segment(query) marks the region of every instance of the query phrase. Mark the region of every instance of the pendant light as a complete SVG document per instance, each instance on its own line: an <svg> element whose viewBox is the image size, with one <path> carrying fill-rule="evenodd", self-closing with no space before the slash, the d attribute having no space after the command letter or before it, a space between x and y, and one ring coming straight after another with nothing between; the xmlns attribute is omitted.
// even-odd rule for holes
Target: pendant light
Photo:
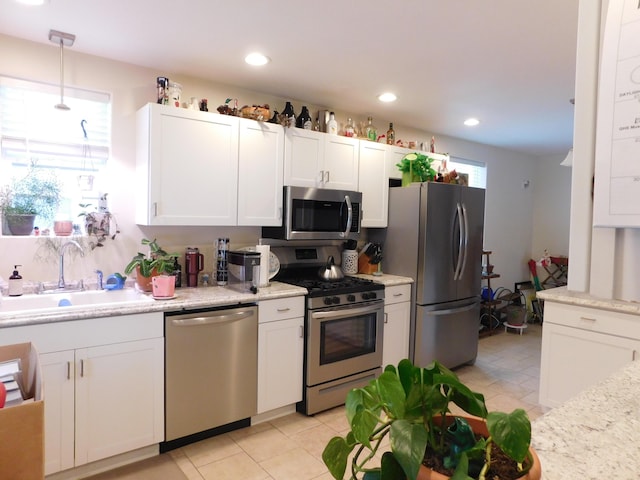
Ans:
<svg viewBox="0 0 640 480"><path fill-rule="evenodd" d="M64 103L64 55L63 57L64 46L72 46L75 40L75 35L54 30L50 30L49 35L49 40L54 43L59 44L60 48L60 103L54 106L56 109L65 110L71 109Z"/></svg>

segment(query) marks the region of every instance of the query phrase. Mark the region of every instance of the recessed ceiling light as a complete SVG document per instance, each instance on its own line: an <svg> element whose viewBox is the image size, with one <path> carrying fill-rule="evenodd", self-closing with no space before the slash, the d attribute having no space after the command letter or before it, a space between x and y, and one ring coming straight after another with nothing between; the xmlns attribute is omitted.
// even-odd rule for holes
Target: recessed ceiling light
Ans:
<svg viewBox="0 0 640 480"><path fill-rule="evenodd" d="M476 118L469 118L464 121L464 125L469 126L476 126L481 122Z"/></svg>
<svg viewBox="0 0 640 480"><path fill-rule="evenodd" d="M245 57L245 62L250 65L257 66L261 66L266 64L270 61L269 57L257 52L253 52L255 53L251 53Z"/></svg>
<svg viewBox="0 0 640 480"><path fill-rule="evenodd" d="M378 96L378 99L383 102L392 102L396 100L397 98L395 94L388 92L386 93L384 93Z"/></svg>

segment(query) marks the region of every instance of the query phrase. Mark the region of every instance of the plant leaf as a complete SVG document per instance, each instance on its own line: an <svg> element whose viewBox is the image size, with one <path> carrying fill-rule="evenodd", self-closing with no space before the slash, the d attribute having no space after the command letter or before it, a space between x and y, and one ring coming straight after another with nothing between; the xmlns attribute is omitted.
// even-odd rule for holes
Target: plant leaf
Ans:
<svg viewBox="0 0 640 480"><path fill-rule="evenodd" d="M394 419L404 418L405 412L405 405L406 397L405 392L398 376L395 372L385 371L375 380L381 402L385 405L388 410L388 412Z"/></svg>
<svg viewBox="0 0 640 480"><path fill-rule="evenodd" d="M390 437L391 449L396 459L404 471L408 479L413 480L417 477L418 471L424 457L427 441L427 433L422 424L415 424L405 420L398 420L391 424L391 432Z"/></svg>
<svg viewBox="0 0 640 480"><path fill-rule="evenodd" d="M487 427L492 439L506 454L517 462L522 463L526 458L530 444L531 438L531 425L528 417L526 413L523 409L516 409L510 415L503 412L490 412L487 418Z"/></svg>
<svg viewBox="0 0 640 480"><path fill-rule="evenodd" d="M405 473L392 452L385 452L381 459L381 466L380 477L379 475L380 480L396 480L405 478ZM370 478L375 479L375 475ZM365 475L364 479L369 478Z"/></svg>
<svg viewBox="0 0 640 480"><path fill-rule="evenodd" d="M324 462L332 476L337 480L342 480L345 474L348 457L354 447L354 445L349 446L344 438L340 437L333 437L329 442L322 453L322 457Z"/></svg>
<svg viewBox="0 0 640 480"><path fill-rule="evenodd" d="M453 475L451 476L450 480L475 480L468 475L469 461L465 452L463 452L460 457L459 462L455 470Z"/></svg>

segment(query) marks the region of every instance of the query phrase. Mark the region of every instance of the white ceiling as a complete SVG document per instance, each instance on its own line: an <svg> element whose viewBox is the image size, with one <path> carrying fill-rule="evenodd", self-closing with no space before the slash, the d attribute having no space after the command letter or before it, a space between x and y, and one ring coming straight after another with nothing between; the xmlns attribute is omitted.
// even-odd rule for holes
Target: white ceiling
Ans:
<svg viewBox="0 0 640 480"><path fill-rule="evenodd" d="M43 7L26 7L11 0L0 0L0 33L49 44L48 35L50 28L77 35L73 50L153 68L160 72L171 72L205 78L285 98L386 119L433 133L447 135L536 155L565 154L572 144L575 61L578 0L277 0L192 0L185 2L162 0L52 0ZM273 62L258 70L243 64L244 55L257 49L270 57ZM380 104L375 96L389 90L399 95L394 104ZM472 129L462 125L464 118L475 115L483 123Z"/></svg>

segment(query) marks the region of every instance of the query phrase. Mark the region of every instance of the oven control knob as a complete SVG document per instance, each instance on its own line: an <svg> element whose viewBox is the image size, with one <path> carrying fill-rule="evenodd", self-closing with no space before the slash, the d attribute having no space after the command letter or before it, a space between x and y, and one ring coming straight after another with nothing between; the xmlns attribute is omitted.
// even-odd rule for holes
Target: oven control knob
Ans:
<svg viewBox="0 0 640 480"><path fill-rule="evenodd" d="M340 302L340 298L336 296L332 297L332 303L335 304L339 304Z"/></svg>
<svg viewBox="0 0 640 480"><path fill-rule="evenodd" d="M323 301L324 304L327 305L331 305L333 303L331 297L325 297Z"/></svg>
<svg viewBox="0 0 640 480"><path fill-rule="evenodd" d="M356 300L356 299L355 295L351 294L350 293L347 297L347 300L351 302L357 301Z"/></svg>

